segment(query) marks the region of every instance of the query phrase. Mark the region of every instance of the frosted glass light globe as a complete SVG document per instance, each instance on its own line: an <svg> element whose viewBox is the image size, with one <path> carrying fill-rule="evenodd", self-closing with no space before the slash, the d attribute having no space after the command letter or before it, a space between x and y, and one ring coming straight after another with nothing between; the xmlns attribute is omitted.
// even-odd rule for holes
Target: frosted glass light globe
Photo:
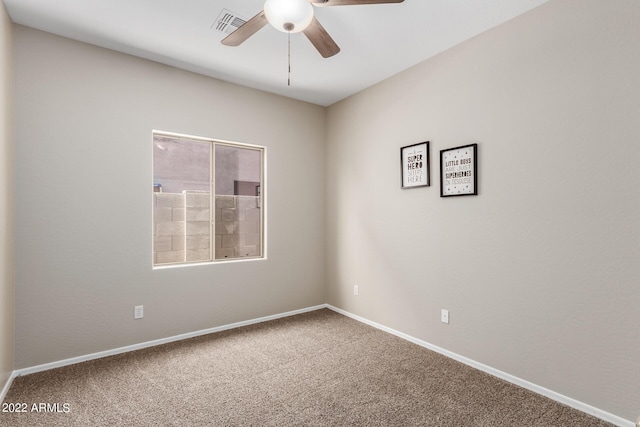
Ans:
<svg viewBox="0 0 640 427"><path fill-rule="evenodd" d="M313 8L309 0L266 0L264 7L264 11L267 19L272 26L278 30L284 32L289 32L294 33L302 31L310 24L313 18Z"/></svg>

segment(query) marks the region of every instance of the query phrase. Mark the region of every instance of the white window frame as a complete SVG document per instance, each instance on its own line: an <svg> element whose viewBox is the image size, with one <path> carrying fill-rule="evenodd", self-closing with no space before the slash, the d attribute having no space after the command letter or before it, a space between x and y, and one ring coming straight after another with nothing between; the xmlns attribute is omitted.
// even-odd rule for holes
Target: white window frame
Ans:
<svg viewBox="0 0 640 427"><path fill-rule="evenodd" d="M151 230L151 260L153 269L162 269L186 267L215 264L258 261L267 259L267 231L266 227L267 217L267 147L259 145L191 135L153 129L152 134L152 174L151 178L152 188L154 183L153 158L153 145L156 136L171 138L191 140L210 144L210 174L209 178L210 192L210 261L187 261L171 263L156 264L153 256L155 235L155 207L153 190L151 196L152 213ZM216 259L215 254L216 245L215 238L216 221L215 216L215 150L215 146L224 146L236 148L258 150L261 155L261 164L259 204L261 213L260 218L260 256L242 257Z"/></svg>

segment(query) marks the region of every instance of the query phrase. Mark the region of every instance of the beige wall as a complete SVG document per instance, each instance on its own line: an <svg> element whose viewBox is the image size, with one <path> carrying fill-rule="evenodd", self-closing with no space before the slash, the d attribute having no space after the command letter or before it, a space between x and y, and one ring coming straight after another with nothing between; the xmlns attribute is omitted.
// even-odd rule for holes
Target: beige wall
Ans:
<svg viewBox="0 0 640 427"><path fill-rule="evenodd" d="M14 322L13 318L14 308L14 282L13 273L14 269L13 220L13 143L11 111L12 105L12 70L13 66L12 43L12 25L4 7L0 2L0 391L2 390L14 367Z"/></svg>
<svg viewBox="0 0 640 427"><path fill-rule="evenodd" d="M15 47L16 195L16 368L26 367L325 303L323 228L316 225L324 222L324 145L325 113L324 108L244 88L16 25L14 32ZM154 129L267 146L267 260L152 270L152 133ZM134 305L144 305L145 319L133 321ZM289 203L295 193L299 203Z"/></svg>
<svg viewBox="0 0 640 427"><path fill-rule="evenodd" d="M329 108L327 139L327 261L328 303L632 421L640 414L640 285L640 143L640 1L555 0ZM479 143L479 197L439 198L439 150L470 143ZM431 188L400 190L399 147L427 140L431 141ZM450 325L440 323L440 308L450 309ZM357 283L360 296L352 295Z"/></svg>

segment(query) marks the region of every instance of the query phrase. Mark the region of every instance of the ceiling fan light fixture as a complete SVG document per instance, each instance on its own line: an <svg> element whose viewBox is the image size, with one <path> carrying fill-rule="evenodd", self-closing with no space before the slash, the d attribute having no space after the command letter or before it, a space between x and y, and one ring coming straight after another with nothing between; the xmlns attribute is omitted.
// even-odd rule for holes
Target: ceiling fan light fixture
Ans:
<svg viewBox="0 0 640 427"><path fill-rule="evenodd" d="M308 27L314 17L313 8L309 0L266 0L264 7L264 12L267 19L273 27L280 31L294 33L302 31Z"/></svg>

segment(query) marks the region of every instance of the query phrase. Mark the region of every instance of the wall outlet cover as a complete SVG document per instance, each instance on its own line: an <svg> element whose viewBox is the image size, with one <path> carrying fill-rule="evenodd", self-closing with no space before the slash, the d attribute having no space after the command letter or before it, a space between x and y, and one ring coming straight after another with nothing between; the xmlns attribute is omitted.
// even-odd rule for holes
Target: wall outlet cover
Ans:
<svg viewBox="0 0 640 427"><path fill-rule="evenodd" d="M134 319L140 319L144 317L143 307L142 305L140 306L135 306L134 309Z"/></svg>
<svg viewBox="0 0 640 427"><path fill-rule="evenodd" d="M441 312L441 322L448 324L449 322L449 311L445 309L442 309Z"/></svg>

